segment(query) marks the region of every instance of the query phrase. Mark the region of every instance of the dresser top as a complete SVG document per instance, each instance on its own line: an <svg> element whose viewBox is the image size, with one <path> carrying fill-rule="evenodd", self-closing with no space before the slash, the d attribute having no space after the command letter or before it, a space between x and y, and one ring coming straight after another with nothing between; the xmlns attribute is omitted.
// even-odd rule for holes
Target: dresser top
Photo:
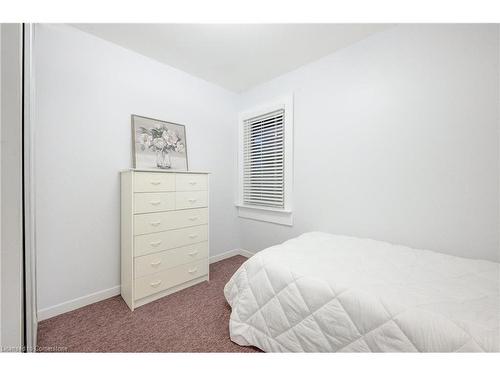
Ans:
<svg viewBox="0 0 500 375"><path fill-rule="evenodd" d="M152 169L144 169L130 168L121 171L122 173L127 172L146 172L167 173L172 173L201 174L209 174L212 172L202 171L195 171L189 170L191 171L177 170L172 170Z"/></svg>

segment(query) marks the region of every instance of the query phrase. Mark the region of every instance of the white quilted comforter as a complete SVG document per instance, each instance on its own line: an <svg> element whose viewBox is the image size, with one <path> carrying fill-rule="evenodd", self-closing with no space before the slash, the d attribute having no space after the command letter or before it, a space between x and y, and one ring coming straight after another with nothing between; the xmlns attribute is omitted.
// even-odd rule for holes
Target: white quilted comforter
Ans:
<svg viewBox="0 0 500 375"><path fill-rule="evenodd" d="M452 352L499 351L499 321L500 317L499 278L500 264L492 262L460 258L424 250L418 250L377 241L315 232L306 234L260 252L245 262L225 286L225 296L232 308L230 327L231 340L241 345L253 345L267 352L349 352Z"/></svg>

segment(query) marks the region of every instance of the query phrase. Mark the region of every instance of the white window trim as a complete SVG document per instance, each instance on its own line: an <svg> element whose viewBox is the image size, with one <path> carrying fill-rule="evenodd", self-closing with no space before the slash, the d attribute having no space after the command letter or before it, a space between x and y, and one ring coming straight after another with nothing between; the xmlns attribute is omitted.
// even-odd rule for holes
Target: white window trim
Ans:
<svg viewBox="0 0 500 375"><path fill-rule="evenodd" d="M293 131L294 127L293 110L293 95L289 94L257 107L251 110L240 112L238 120L238 184L237 201L238 215L239 217L291 226L293 225L292 199L293 189ZM243 140L244 120L277 110L284 109L285 117L284 127L285 131L284 147L285 151L284 160L284 208L279 208L252 206L243 204Z"/></svg>

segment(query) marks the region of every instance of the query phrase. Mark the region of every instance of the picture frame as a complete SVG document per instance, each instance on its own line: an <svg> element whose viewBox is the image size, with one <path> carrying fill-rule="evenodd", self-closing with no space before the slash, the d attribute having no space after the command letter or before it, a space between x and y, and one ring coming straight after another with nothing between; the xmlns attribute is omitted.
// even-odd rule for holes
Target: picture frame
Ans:
<svg viewBox="0 0 500 375"><path fill-rule="evenodd" d="M133 168L138 169L181 170L182 171L188 171L188 157L187 148L186 129L185 125L143 116L132 114L131 117L133 150Z"/></svg>

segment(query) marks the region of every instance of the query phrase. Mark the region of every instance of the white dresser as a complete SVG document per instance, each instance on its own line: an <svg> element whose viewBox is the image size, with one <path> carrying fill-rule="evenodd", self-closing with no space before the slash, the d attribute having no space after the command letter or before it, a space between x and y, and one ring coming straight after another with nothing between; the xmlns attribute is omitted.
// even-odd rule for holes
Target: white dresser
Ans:
<svg viewBox="0 0 500 375"><path fill-rule="evenodd" d="M191 172L173 172L142 170L133 169L121 172L121 295L131 310L159 298L209 279L208 257L209 253L208 228L208 194L209 182L207 173Z"/></svg>

